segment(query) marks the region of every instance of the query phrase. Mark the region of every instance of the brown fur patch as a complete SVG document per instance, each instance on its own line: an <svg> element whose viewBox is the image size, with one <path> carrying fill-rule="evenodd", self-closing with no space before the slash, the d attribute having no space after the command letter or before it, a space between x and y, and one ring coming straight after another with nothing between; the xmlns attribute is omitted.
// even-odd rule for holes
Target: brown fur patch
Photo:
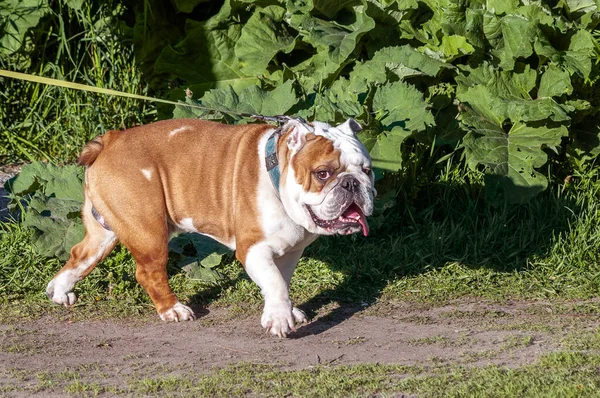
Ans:
<svg viewBox="0 0 600 398"><path fill-rule="evenodd" d="M340 151L334 147L332 141L324 137L309 133L306 137L306 143L294 157L291 162L293 168L295 173L295 177L298 184L302 185L304 192L320 192L327 183L318 179L314 172L320 170L329 170L332 176L326 181L333 181L335 175L341 172L343 167L340 161Z"/></svg>

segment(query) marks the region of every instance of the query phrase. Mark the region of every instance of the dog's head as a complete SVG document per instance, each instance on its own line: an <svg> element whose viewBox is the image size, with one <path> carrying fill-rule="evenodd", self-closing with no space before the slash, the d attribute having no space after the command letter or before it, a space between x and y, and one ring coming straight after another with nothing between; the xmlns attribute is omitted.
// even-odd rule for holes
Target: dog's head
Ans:
<svg viewBox="0 0 600 398"><path fill-rule="evenodd" d="M291 218L310 232L323 235L362 233L366 236L370 232L366 217L373 213L373 201L376 194L372 164L368 152L355 135L362 128L355 120L349 119L344 123L335 127L322 122L304 123L294 120L287 123L283 129L283 135L280 141L279 161L282 166L282 177L280 185L280 195L285 208Z"/></svg>

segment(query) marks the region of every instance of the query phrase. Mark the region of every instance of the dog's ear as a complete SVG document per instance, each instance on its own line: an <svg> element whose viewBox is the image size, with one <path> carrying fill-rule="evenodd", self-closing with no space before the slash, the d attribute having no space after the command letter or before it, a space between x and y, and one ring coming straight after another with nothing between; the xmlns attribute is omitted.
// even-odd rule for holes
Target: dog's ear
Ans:
<svg viewBox="0 0 600 398"><path fill-rule="evenodd" d="M286 131L284 134L289 133L287 139L287 145L291 153L294 154L301 150L306 143L306 137L308 133L310 133L306 126L301 123L294 122L290 122Z"/></svg>
<svg viewBox="0 0 600 398"><path fill-rule="evenodd" d="M306 141L306 134L299 129L298 126L293 126L289 135L288 134L287 143L288 147L292 154L297 153L305 145Z"/></svg>
<svg viewBox="0 0 600 398"><path fill-rule="evenodd" d="M337 128L343 132L348 135L355 136L358 132L362 130L362 127L358 122L351 118L350 117L347 121L342 124L337 126Z"/></svg>

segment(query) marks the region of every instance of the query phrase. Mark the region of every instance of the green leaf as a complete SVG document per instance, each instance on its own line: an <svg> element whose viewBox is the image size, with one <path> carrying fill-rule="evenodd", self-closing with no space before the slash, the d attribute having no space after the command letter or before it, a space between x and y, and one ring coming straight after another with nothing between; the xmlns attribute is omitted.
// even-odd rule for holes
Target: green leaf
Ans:
<svg viewBox="0 0 600 398"><path fill-rule="evenodd" d="M30 213L25 219L23 225L38 231L32 239L32 245L40 255L47 257L56 257L64 261L69 258L71 248L82 240L85 234L84 226L79 222L74 220L56 219L35 213Z"/></svg>
<svg viewBox="0 0 600 398"><path fill-rule="evenodd" d="M567 146L567 155L572 163L581 169L583 165L596 159L600 154L600 124L595 118L591 120L586 120L586 122L576 128L571 129L572 142Z"/></svg>
<svg viewBox="0 0 600 398"><path fill-rule="evenodd" d="M403 82L395 82L393 83L384 85L377 90L373 99L373 110L384 128L391 129L395 127L399 127L407 131L412 132L423 131L426 127L435 125L433 116L428 109L428 104L423 99L422 93L412 86Z"/></svg>
<svg viewBox="0 0 600 398"><path fill-rule="evenodd" d="M359 39L367 32L375 27L374 19L366 14L364 4L351 8L354 15L347 24L336 21L327 21L308 15L295 15L290 18L290 25L301 33L303 40L317 48L317 54L293 68L294 71L306 74L314 71L318 73L311 81L318 83L343 66L355 49Z"/></svg>
<svg viewBox="0 0 600 398"><path fill-rule="evenodd" d="M79 214L82 203L76 200L49 198L39 193L34 195L27 208L23 218L23 225L31 229L35 230L35 234L32 238L32 243L40 255L48 257L57 257L63 260L69 259L70 248L82 240L84 235L84 228L79 218Z"/></svg>
<svg viewBox="0 0 600 398"><path fill-rule="evenodd" d="M295 47L295 37L286 27L282 20L285 13L285 9L278 6L268 6L255 12L243 27L239 38L235 44L235 53L238 58L240 64L240 68L246 75L260 75L264 73L273 57L280 52L289 53Z"/></svg>
<svg viewBox="0 0 600 398"><path fill-rule="evenodd" d="M437 50L441 51L444 56L444 61L449 62L459 57L466 55L472 54L475 50L473 46L469 43L467 41L466 37L457 35L452 35L448 36L443 36L441 44Z"/></svg>
<svg viewBox="0 0 600 398"><path fill-rule="evenodd" d="M508 99L516 98L527 99L531 99L530 92L536 87L537 73L527 65L521 73L503 71L487 63L484 63L476 68L472 68L468 66L460 66L461 74L456 77L459 94L471 87L480 86L484 86L490 93L501 98Z"/></svg>
<svg viewBox="0 0 600 398"><path fill-rule="evenodd" d="M211 90L205 93L201 100L201 105L212 110L221 112L227 116L229 120L242 120L241 116L235 115L238 113L260 114L270 116L286 114L298 101L293 86L293 82L290 80L271 91L265 91L255 85L250 86L238 92L231 87L224 89L217 89ZM191 108L190 107L177 107L174 113L174 118L187 117L212 117L221 118L221 114L213 115L214 112L203 109ZM195 103L193 100L185 99L189 103ZM227 113L232 111L234 114Z"/></svg>
<svg viewBox="0 0 600 398"><path fill-rule="evenodd" d="M561 3L563 3L565 7L570 14L584 14L589 12L593 12L598 10L598 4L593 0L565 0Z"/></svg>
<svg viewBox="0 0 600 398"><path fill-rule="evenodd" d="M510 13L515 11L519 4L519 0L489 0L487 3L487 9L494 12L498 15L501 15L506 13Z"/></svg>
<svg viewBox="0 0 600 398"><path fill-rule="evenodd" d="M514 15L509 15L501 19L501 27L504 44L503 50L496 53L500 58L500 66L507 70L513 70L516 59L529 57L533 52L533 48L531 40L537 36L537 31L535 23L522 16Z"/></svg>
<svg viewBox="0 0 600 398"><path fill-rule="evenodd" d="M25 36L29 29L37 26L40 20L43 16L51 11L47 0L0 0L0 54L5 55L13 54L21 48Z"/></svg>
<svg viewBox="0 0 600 398"><path fill-rule="evenodd" d="M551 63L541 77L540 85L538 92L538 97L547 97L560 96L564 94L570 95L573 90L569 73L555 65Z"/></svg>
<svg viewBox="0 0 600 398"><path fill-rule="evenodd" d="M357 63L350 75L350 90L357 93L366 92L369 85L376 84L378 85L387 82L391 76L395 76L403 80L409 77L416 76L428 76L435 77L443 70L452 66L419 52L408 45L396 47L387 47L380 50L375 53L372 59L361 63Z"/></svg>
<svg viewBox="0 0 600 398"><path fill-rule="evenodd" d="M547 119L557 122L565 122L570 120L570 118L562 107L551 98L543 98L535 100L521 99L507 99L493 94L491 88L480 85L469 88L464 92L459 93L458 98L463 102L468 104L480 114L484 115L487 119L492 121L497 125L501 125L507 118L514 123L521 121L527 122L540 121Z"/></svg>
<svg viewBox="0 0 600 398"><path fill-rule="evenodd" d="M565 66L573 73L578 73L585 79L589 78L592 70L592 61L591 56L594 50L594 39L590 32L582 29L577 31L572 37L569 45L569 49L565 52L564 59Z"/></svg>
<svg viewBox="0 0 600 398"><path fill-rule="evenodd" d="M40 190L48 197L55 197L61 199L75 200L81 203L83 202L83 190L84 168L77 166L68 166L60 167L49 163L35 162L23 167L18 175L16 176L7 183L7 189L16 195L21 196Z"/></svg>
<svg viewBox="0 0 600 398"><path fill-rule="evenodd" d="M411 85L403 82L395 82L381 87L377 90L373 99L373 110L382 126L387 132L380 135L371 152L375 167L397 171L401 166L401 145L404 140L415 132L423 131L429 126L433 126L435 122L432 114L428 109L428 104L424 101L421 93Z"/></svg>
<svg viewBox="0 0 600 398"><path fill-rule="evenodd" d="M186 25L186 38L175 46L168 46L162 51L155 64L155 74L168 74L182 79L188 83L191 90L200 96L206 91L212 88L223 88L229 86L240 88L256 82L256 78L250 78L239 69L238 61L233 49L241 34L241 25L231 25L221 29L208 30L206 24L193 21L189 21Z"/></svg>
<svg viewBox="0 0 600 398"><path fill-rule="evenodd" d="M32 241L33 245L40 254L50 257L54 256L66 260L69 256L70 248L83 239L84 229L80 219L80 212L83 201L83 190L84 168L76 166L67 166L61 167L45 163L35 162L23 167L18 175L6 183L6 187L13 195L13 202L28 201L23 217L23 226L36 231Z"/></svg>
<svg viewBox="0 0 600 398"><path fill-rule="evenodd" d="M221 263L224 254L231 253L229 249L212 239L202 235L193 233L195 234L182 234L172 238L169 244L169 251L174 254L178 255L179 259L176 264L185 271L190 278L202 280L206 282L217 282L223 279L223 275L214 269Z"/></svg>
<svg viewBox="0 0 600 398"><path fill-rule="evenodd" d="M547 179L535 169L544 165L547 161L547 156L543 149L547 147L559 146L561 138L568 135L567 127L561 125L536 127L520 122L514 124L508 134L499 125L473 109L469 109L461 114L461 120L470 131L464 138L463 143L468 165L475 170L482 165L486 174L486 195L490 202L497 205L504 202L511 203L523 203L547 188Z"/></svg>
<svg viewBox="0 0 600 398"><path fill-rule="evenodd" d="M395 127L390 131L379 134L370 152L373 164L374 167L387 170L396 171L400 170L402 166L402 145L406 138L412 135L412 132L400 127Z"/></svg>
<svg viewBox="0 0 600 398"><path fill-rule="evenodd" d="M66 0L66 4L71 8L77 10L81 10L82 5L84 0Z"/></svg>

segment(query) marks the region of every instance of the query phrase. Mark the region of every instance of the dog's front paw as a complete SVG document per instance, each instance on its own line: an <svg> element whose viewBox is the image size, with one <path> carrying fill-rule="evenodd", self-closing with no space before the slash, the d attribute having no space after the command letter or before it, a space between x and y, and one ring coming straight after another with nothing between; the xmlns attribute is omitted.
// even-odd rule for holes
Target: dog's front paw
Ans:
<svg viewBox="0 0 600 398"><path fill-rule="evenodd" d="M296 323L307 323L308 321L307 317L305 312L301 310L296 307L293 307L292 310L293 316L295 320Z"/></svg>
<svg viewBox="0 0 600 398"><path fill-rule="evenodd" d="M46 294L49 299L53 302L60 305L68 306L72 305L76 302L77 298L75 294L71 291L73 287L69 282L68 277L63 276L61 274L51 280L48 284L46 290Z"/></svg>
<svg viewBox="0 0 600 398"><path fill-rule="evenodd" d="M296 318L296 312L295 314L290 305L279 304L281 305L265 305L261 320L261 324L263 328L274 336L283 337L287 337L288 334L296 330L295 328Z"/></svg>
<svg viewBox="0 0 600 398"><path fill-rule="evenodd" d="M164 321L172 321L177 322L181 321L194 320L196 319L195 315L192 309L178 302L172 307L164 311L159 313L160 318Z"/></svg>

